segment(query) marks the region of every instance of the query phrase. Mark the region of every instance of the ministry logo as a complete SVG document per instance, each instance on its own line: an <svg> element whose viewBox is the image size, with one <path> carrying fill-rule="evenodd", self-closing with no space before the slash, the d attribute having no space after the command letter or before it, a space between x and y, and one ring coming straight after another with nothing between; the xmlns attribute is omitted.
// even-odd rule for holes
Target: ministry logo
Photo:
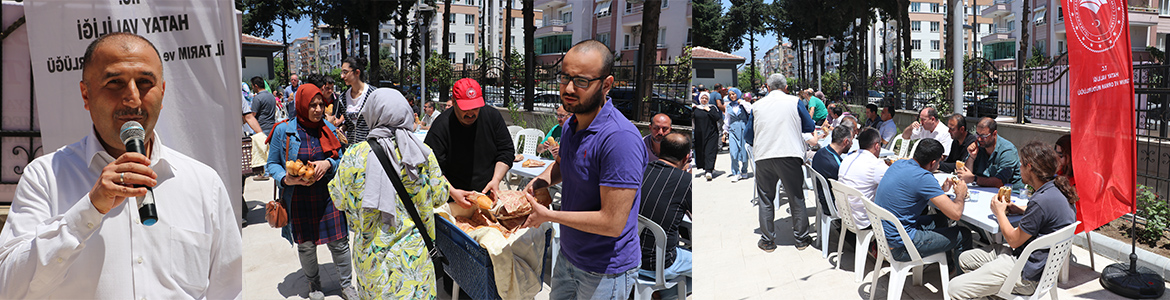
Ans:
<svg viewBox="0 0 1170 300"><path fill-rule="evenodd" d="M1074 0L1069 2L1076 3L1077 7L1068 7L1068 21L1072 28L1073 35L1078 42L1090 51L1097 53L1112 49L1128 24L1126 22L1126 3L1116 0Z"/></svg>

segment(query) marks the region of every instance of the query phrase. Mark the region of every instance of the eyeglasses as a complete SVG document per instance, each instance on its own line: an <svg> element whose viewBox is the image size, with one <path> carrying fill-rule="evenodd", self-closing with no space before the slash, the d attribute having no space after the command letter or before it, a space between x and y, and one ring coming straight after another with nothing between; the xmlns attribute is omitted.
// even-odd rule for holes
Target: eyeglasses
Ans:
<svg viewBox="0 0 1170 300"><path fill-rule="evenodd" d="M989 137L993 134L989 132L990 133L984 134L980 134L976 133L976 136L981 139L984 139Z"/></svg>
<svg viewBox="0 0 1170 300"><path fill-rule="evenodd" d="M567 85L571 81L576 87L581 88L587 88L592 81L600 80L605 78L605 76L597 77L599 78L588 79L584 77L577 76L571 77L566 74L562 73L557 73L557 79L561 85Z"/></svg>
<svg viewBox="0 0 1170 300"><path fill-rule="evenodd" d="M571 116L571 114L556 114L556 117L559 118L567 118Z"/></svg>
<svg viewBox="0 0 1170 300"><path fill-rule="evenodd" d="M342 69L340 73L340 74L345 75L351 72L351 70L348 70Z"/></svg>

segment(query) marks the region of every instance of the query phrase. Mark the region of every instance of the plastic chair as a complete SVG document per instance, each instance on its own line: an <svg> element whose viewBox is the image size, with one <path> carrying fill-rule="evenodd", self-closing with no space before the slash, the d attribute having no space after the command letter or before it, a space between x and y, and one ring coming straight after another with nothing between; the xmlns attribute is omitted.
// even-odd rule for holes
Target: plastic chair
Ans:
<svg viewBox="0 0 1170 300"><path fill-rule="evenodd" d="M823 176L807 165L803 165L813 184L808 186L812 187L815 196L811 198L815 201L818 238L821 244L822 258L828 258L828 249L829 233L833 221L841 218L837 209L829 182ZM829 211L829 215L825 215L819 198L822 194L826 199L827 208Z"/></svg>
<svg viewBox="0 0 1170 300"><path fill-rule="evenodd" d="M913 280L915 285L922 285L921 266L932 263L939 263L940 269L942 299L949 299L949 274L947 264L946 252L942 252L923 258L919 253L905 229L895 216L887 210L877 205L869 199L862 198L874 232L875 238L878 242L878 249L881 255L877 257L874 267L874 273L872 277L871 290L869 299L873 300L876 293L877 281L881 274L883 260L888 260L891 265L891 275L888 283L887 300L900 299L906 276L913 272ZM886 236L883 222L889 222L896 228L911 259L905 262L894 260Z"/></svg>
<svg viewBox="0 0 1170 300"><path fill-rule="evenodd" d="M1079 220L1053 233L1041 236L1033 240L1021 253L996 296L1006 299L1039 299L1047 293L1054 300L1058 299L1057 293L1050 290L1056 285L1059 275L1065 267L1072 243L1072 238L1079 223ZM1020 280L1022 269L1032 252L1049 248L1049 254L1040 280L1033 295L1029 296L1011 294L1015 284Z"/></svg>
<svg viewBox="0 0 1170 300"><path fill-rule="evenodd" d="M540 141L544 136L544 132L538 129L528 128L530 129L523 129L515 134L516 148L516 153L520 154L537 155L537 145L542 141Z"/></svg>
<svg viewBox="0 0 1170 300"><path fill-rule="evenodd" d="M849 198L865 199L866 197L858 190L840 183L835 180L830 179L834 196L836 207L841 208L847 213L841 213L839 209L837 214L841 215L842 229L840 236L837 250L839 254L836 268L840 269L841 259L845 236L845 229L852 232L856 235L855 246L855 264L854 268L855 276L855 282L859 282L863 279L865 271L864 264L866 261L867 250L870 242L874 236L872 229L859 229L851 213Z"/></svg>
<svg viewBox="0 0 1170 300"><path fill-rule="evenodd" d="M641 233L645 229L649 229L655 238L654 249L655 265L654 270L655 274L654 278L651 278L639 275L636 282L636 288L635 299L652 299L652 295L654 291L669 289L677 285L678 287L679 299L686 299L686 276L680 276L667 280L664 277L664 264L666 247L671 246L666 244L666 235L664 230L655 222L639 214L638 219L638 232Z"/></svg>
<svg viewBox="0 0 1170 300"><path fill-rule="evenodd" d="M891 147L890 149L893 150L893 145L900 145L896 152L895 150L896 155L902 158L907 158L912 157L914 151L917 145L913 140L902 139L901 135L897 135L892 143L890 143ZM899 140L901 143L899 144Z"/></svg>
<svg viewBox="0 0 1170 300"><path fill-rule="evenodd" d="M514 147L517 143L517 133L524 129L522 128L524 127L513 125L511 126L507 126L507 128L511 137L513 142Z"/></svg>

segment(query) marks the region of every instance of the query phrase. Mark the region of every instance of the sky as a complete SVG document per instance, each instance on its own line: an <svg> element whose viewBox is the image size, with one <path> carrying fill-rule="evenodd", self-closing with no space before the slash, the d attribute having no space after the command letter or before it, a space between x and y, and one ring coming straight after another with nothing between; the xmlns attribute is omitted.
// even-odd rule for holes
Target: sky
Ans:
<svg viewBox="0 0 1170 300"><path fill-rule="evenodd" d="M755 34L757 51L756 52L756 58L760 59L764 56L765 52L778 44L775 34L761 35ZM731 52L732 54L744 57L746 61L744 65L747 65L750 61L751 52L748 46L749 42L745 41L743 47L739 50ZM722 4L725 14L731 6L730 0L722 0ZM765 0L765 3L770 3L774 1ZM757 66L760 64L757 60Z"/></svg>
<svg viewBox="0 0 1170 300"><path fill-rule="evenodd" d="M307 17L298 22L290 22L288 28L288 38L290 42L296 38L309 36L312 26L311 21ZM773 33L768 35L756 35L756 39L757 51L756 56L758 60L763 57L766 51L777 45L777 40ZM732 52L732 54L748 58L751 56L746 41L742 49ZM278 25L273 34L265 38L272 41L281 42L281 37ZM721 0L724 9L724 13L732 6L729 0ZM765 0L766 4L773 1Z"/></svg>

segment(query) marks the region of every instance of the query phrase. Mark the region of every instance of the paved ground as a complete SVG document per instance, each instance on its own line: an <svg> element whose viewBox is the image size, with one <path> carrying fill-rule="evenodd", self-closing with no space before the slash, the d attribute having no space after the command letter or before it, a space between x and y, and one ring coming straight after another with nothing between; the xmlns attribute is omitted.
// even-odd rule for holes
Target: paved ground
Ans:
<svg viewBox="0 0 1170 300"><path fill-rule="evenodd" d="M781 235L776 252L766 253L757 248L758 234L757 208L751 203L753 184L751 179L734 183L724 173L709 182L697 177L694 182L694 205L695 275L693 299L869 299L873 259L867 260L866 275L862 282L854 282L852 251L848 246L841 269L833 269L837 256L831 253L829 259L822 259L818 243L802 251L794 249L791 235ZM248 299L295 299L308 297L308 282L301 273L295 249L279 236L279 230L268 227L263 219L263 204L274 197L272 181L255 181L248 179L245 186L245 196L251 209L244 230L244 297ZM1088 251L1074 246L1070 281L1060 285L1059 296L1064 299L1117 299L1121 298L1101 288L1097 280L1100 269L1113 262L1101 256L1096 257L1096 270L1088 266ZM938 266L929 266L924 273L924 286L914 286L908 279L901 299L939 299ZM340 299L337 272L326 247L319 247L318 254L327 299ZM788 206L783 204L776 214L778 231L784 232L790 228L790 216L785 210ZM889 275L883 275L878 282L877 297L884 298ZM724 154L718 156L717 169L726 172L730 163L728 156ZM449 288L440 287L440 299L450 299ZM835 250L837 237L835 232L831 237L830 249ZM548 285L536 299L548 299ZM1161 299L1170 299L1169 293Z"/></svg>
<svg viewBox="0 0 1170 300"><path fill-rule="evenodd" d="M725 173L709 182L697 177L693 183L695 219L694 237L695 243L695 273L694 294L696 299L868 299L871 292L873 258L868 258L866 270L867 274L860 283L854 282L852 251L848 244L841 269L833 269L837 258L832 252L827 260L822 258L818 242L802 251L796 250L790 233L779 238L777 251L767 254L755 246L759 239L757 207L751 203L754 179L732 183ZM1112 262L1101 256L1096 256L1096 270L1089 267L1088 251L1074 246L1069 282L1059 285L1058 296L1063 299L1116 299L1123 298L1102 289L1098 281L1099 271ZM908 278L901 299L941 299L937 264L927 267L924 273L924 286L914 286ZM791 217L786 211L788 205L781 205L776 214L778 232L790 232ZM877 298L884 299L889 275L888 271L878 279ZM726 172L730 169L729 155L718 155L716 170ZM835 251L837 236L835 232L831 237L830 249ZM1161 298L1170 300L1170 292ZM810 204L809 215L813 212Z"/></svg>

